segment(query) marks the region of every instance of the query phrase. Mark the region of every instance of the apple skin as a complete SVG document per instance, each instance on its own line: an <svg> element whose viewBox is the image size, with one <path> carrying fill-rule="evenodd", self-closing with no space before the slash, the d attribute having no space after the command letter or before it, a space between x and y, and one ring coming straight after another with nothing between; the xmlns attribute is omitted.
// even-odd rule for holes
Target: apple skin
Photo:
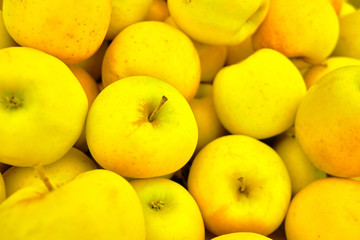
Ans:
<svg viewBox="0 0 360 240"><path fill-rule="evenodd" d="M224 234L211 239L212 240L250 240L271 240L271 239L263 235L251 232L236 232L234 233Z"/></svg>
<svg viewBox="0 0 360 240"><path fill-rule="evenodd" d="M320 0L312 1L294 0L290 1L286 0L271 0L268 14L258 29L252 36L253 46L255 50L263 48L271 48L280 52L291 59L296 60L297 64L302 65L299 63L315 64L319 63L331 54L335 47L339 36L339 20L334 8L331 4L329 0Z"/></svg>
<svg viewBox="0 0 360 240"><path fill-rule="evenodd" d="M37 240L45 239L62 240L66 239L71 240L85 239L94 240L102 240L115 239L120 237L124 240L145 240L145 227L144 218L141 205L136 193L129 183L122 177L110 171L102 169L97 169L80 174L75 179L61 187L53 190L49 192L39 186L35 187L29 187L21 189L5 200L0 206L0 222L1 228L0 235L0 239L5 240L18 240L22 239Z"/></svg>
<svg viewBox="0 0 360 240"><path fill-rule="evenodd" d="M291 185L289 176L286 168L283 162L277 153L271 147L260 141L251 137L244 135L228 135L216 139L204 147L195 157L190 168L188 179L188 189L196 201L202 213L206 229L216 235L220 235L235 232L254 232L264 235L268 235L277 229L283 221L290 201L291 193Z"/></svg>
<svg viewBox="0 0 360 240"><path fill-rule="evenodd" d="M14 46L16 46L18 45L12 38L8 33L5 27L3 20L3 13L1 9L0 11L0 49L3 48Z"/></svg>
<svg viewBox="0 0 360 240"><path fill-rule="evenodd" d="M210 84L201 83L198 90L197 94L194 99L190 100L189 104L194 114L195 118L197 122L199 135L197 144L196 151L197 152L203 148L207 144L213 140L217 138L227 134L227 132L218 118L214 107L212 90L213 92L213 86Z"/></svg>
<svg viewBox="0 0 360 240"><path fill-rule="evenodd" d="M49 180L54 187L59 187L74 179L78 175L83 172L89 171L97 168L93 160L89 158L86 154L79 150L75 148L71 148L62 158L54 162L43 167ZM29 167L19 167L11 166L3 175L6 189L7 197L8 197L18 190L27 186L42 185L44 184L34 169Z"/></svg>
<svg viewBox="0 0 360 240"><path fill-rule="evenodd" d="M198 205L188 191L181 185L171 180L164 178L157 178L153 179L132 180L130 183L136 191L142 205L144 213L146 230L146 239L149 240L204 240L205 236L205 230L203 220Z"/></svg>
<svg viewBox="0 0 360 240"><path fill-rule="evenodd" d="M333 71L325 75L310 88L300 104L297 113L295 123L295 134L302 149L314 166L323 171L333 176L342 177L356 177L360 176L360 143L359 139L360 131L360 116L359 107L360 103L359 92L360 80L358 77L360 73L360 66L346 66Z"/></svg>
<svg viewBox="0 0 360 240"><path fill-rule="evenodd" d="M0 171L0 204L5 200L6 196L6 192L5 185L4 181L3 176Z"/></svg>
<svg viewBox="0 0 360 240"><path fill-rule="evenodd" d="M201 71L199 56L192 42L187 35L166 23L157 21L142 21L127 27L116 36L107 49L102 64L102 82L105 87L114 82L130 76L137 76L141 75L154 77L167 82L176 88L189 101L194 97L200 83Z"/></svg>
<svg viewBox="0 0 360 240"><path fill-rule="evenodd" d="M258 139L263 139L272 137L283 132L293 125L297 109L300 101L306 93L306 87L302 77L298 70L291 61L282 54L274 50L264 48L257 51L241 62L222 68L217 74L213 83L213 99L216 112L219 119L227 131L233 134L242 134L251 136Z"/></svg>
<svg viewBox="0 0 360 240"><path fill-rule="evenodd" d="M214 0L210 2L206 0L189 1L167 0L170 14L179 28L196 41L212 45L235 45L240 43L254 33L264 19L269 9L269 0L261 0L245 1L237 0L225 3L220 0Z"/></svg>
<svg viewBox="0 0 360 240"><path fill-rule="evenodd" d="M314 181L319 179L326 178L327 174L314 166L307 156L306 156L296 138L293 127L281 135L280 135L275 139L273 147L275 151L279 154L288 170L291 181L292 189L292 194L293 196L297 193L303 188L310 183Z"/></svg>
<svg viewBox="0 0 360 240"><path fill-rule="evenodd" d="M319 239L334 240L343 239L352 240L356 240L360 239L360 230L359 226L360 212L360 182L354 180L341 178L329 177L311 183L301 190L291 201L285 221L285 229L287 240L315 240Z"/></svg>
<svg viewBox="0 0 360 240"><path fill-rule="evenodd" d="M113 171L125 177L140 178L156 177L173 173L182 167L189 161L195 150L198 138L198 129L194 115L188 103L178 90L166 82L152 77L144 76L133 76L114 82L103 89L93 103L88 114L86 126L86 137L91 156L104 168ZM152 122L148 119L152 112L158 107L164 95L168 100L161 107Z"/></svg>
<svg viewBox="0 0 360 240"><path fill-rule="evenodd" d="M0 72L0 123L0 130L1 134L0 143L0 162L16 166L33 166L39 164L46 165L58 160L68 152L80 136L85 122L88 106L86 94L77 79L65 64L56 58L39 50L26 47L12 47L0 49L0 64L3 68Z"/></svg>
<svg viewBox="0 0 360 240"><path fill-rule="evenodd" d="M38 49L60 59L67 64L74 64L85 60L93 55L100 46L104 39L109 26L111 16L112 4L111 0L81 0L45 1L40 4L34 0L19 1L3 0L3 7L4 24L10 35L19 45Z"/></svg>

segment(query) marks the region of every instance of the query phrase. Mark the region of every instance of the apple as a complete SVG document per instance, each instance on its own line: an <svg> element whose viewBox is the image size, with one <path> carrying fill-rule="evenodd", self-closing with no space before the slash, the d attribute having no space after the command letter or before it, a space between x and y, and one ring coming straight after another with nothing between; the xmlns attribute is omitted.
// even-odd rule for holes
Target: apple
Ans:
<svg viewBox="0 0 360 240"><path fill-rule="evenodd" d="M86 70L79 66L75 65L69 65L69 68L78 80L84 90L88 100L88 108L89 110L93 102L99 93L100 91L97 83L95 80ZM86 142L85 131L85 123L82 132L80 136L74 145L74 147L75 147L86 153L88 152L88 147Z"/></svg>
<svg viewBox="0 0 360 240"><path fill-rule="evenodd" d="M111 18L109 27L107 31L105 39L108 40L112 40L124 29L128 26L132 25L134 23L140 22L145 20L147 16L149 10L153 0L139 0L135 1L131 0L112 0Z"/></svg>
<svg viewBox="0 0 360 240"><path fill-rule="evenodd" d="M254 232L264 235L268 235L277 229L284 219L291 197L291 185L289 175L283 162L277 153L271 147L256 139L245 135L227 135L214 140L204 147L195 157L190 168L188 179L188 189L200 208L205 224L206 229L216 235L220 235L235 232Z"/></svg>
<svg viewBox="0 0 360 240"><path fill-rule="evenodd" d="M78 174L97 168L93 160L89 158L86 154L79 150L75 148L71 148L69 152L64 155L63 157L56 161L43 167L49 180L54 187L59 187L74 179ZM25 187L29 186L38 185L42 185L43 183L39 175L35 172L33 168L29 167L19 167L11 166L3 175L7 196L11 195L18 190Z"/></svg>
<svg viewBox="0 0 360 240"><path fill-rule="evenodd" d="M0 49L3 48L14 46L16 46L18 45L12 38L7 31L4 24L3 19L3 12L4 11L0 10Z"/></svg>
<svg viewBox="0 0 360 240"><path fill-rule="evenodd" d="M212 240L250 240L271 240L271 239L263 235L251 232L233 232L235 233L230 233L221 235L211 239Z"/></svg>
<svg viewBox="0 0 360 240"><path fill-rule="evenodd" d="M300 101L306 93L306 87L300 73L291 61L282 54L274 50L265 48L258 50L247 58L239 63L224 67L217 74L213 83L213 98L215 109L220 121L227 130L233 134L245 134L260 139L270 138L283 132L293 125L298 105Z"/></svg>
<svg viewBox="0 0 360 240"><path fill-rule="evenodd" d="M89 58L74 65L81 67L89 73L97 82L101 82L101 75L102 61L105 54L106 50L109 45L109 42L105 40L101 45L97 51Z"/></svg>
<svg viewBox="0 0 360 240"><path fill-rule="evenodd" d="M21 1L3 0L3 8L4 24L10 35L17 43L23 46L35 48L57 57L67 64L74 64L82 61L88 58L94 54L100 46L104 39L109 26L111 15L111 0L74 0L52 1L42 1L40 5L38 1L33 0Z"/></svg>
<svg viewBox="0 0 360 240"><path fill-rule="evenodd" d="M18 240L22 239L35 240L48 239L59 240L64 239L71 240L86 239L91 240L114 239L119 238L125 240L145 240L145 227L144 218L141 205L136 193L129 183L122 177L110 171L102 169L97 169L80 174L75 179L61 187L48 191L40 186L23 188L12 195L3 202L0 206L0 239L5 240Z"/></svg>
<svg viewBox="0 0 360 240"><path fill-rule="evenodd" d="M292 200L289 207L285 222L285 231L288 240L313 240L317 239L336 240L340 239L355 240L360 239L360 230L359 226L360 212L360 182L354 180L330 177L325 179L318 180L308 185L299 192Z"/></svg>
<svg viewBox="0 0 360 240"><path fill-rule="evenodd" d="M102 81L105 87L114 82L130 76L143 75L153 77L165 81L175 87L189 101L194 97L199 86L201 73L199 56L191 40L181 31L163 22L155 21L143 21L131 25L124 29L121 33L116 36L109 46L104 57L102 67Z"/></svg>
<svg viewBox="0 0 360 240"><path fill-rule="evenodd" d="M86 126L86 138L91 155L103 168L113 171L125 177L140 178L146 178L160 176L175 172L186 164L190 159L196 148L198 137L198 130L195 118L189 104L180 92L167 82L149 76L132 76L120 80L109 85L102 90L93 103L89 111Z"/></svg>
<svg viewBox="0 0 360 240"><path fill-rule="evenodd" d="M17 166L30 166L50 164L65 155L78 139L83 128L88 108L87 97L79 82L66 65L58 59L39 50L26 47L12 47L0 49L0 65L2 69L0 73L0 131L1 135L0 142L0 162Z"/></svg>
<svg viewBox="0 0 360 240"><path fill-rule="evenodd" d="M360 71L360 66L346 66L333 71L325 75L310 88L300 104L297 113L295 123L295 133L301 147L314 166L327 173L333 176L344 177L356 177L360 176L360 143L359 139L360 129L360 116L359 107L360 103L359 92L360 81L359 77Z"/></svg>
<svg viewBox="0 0 360 240"><path fill-rule="evenodd" d="M319 64L314 65L310 66L304 74L304 78L307 88L309 88L323 76L328 73L332 71L341 67L355 65L360 65L360 59L353 58L349 57L336 56L327 57L324 61Z"/></svg>
<svg viewBox="0 0 360 240"><path fill-rule="evenodd" d="M5 200L6 196L6 192L5 185L2 173L0 171L0 204Z"/></svg>
<svg viewBox="0 0 360 240"><path fill-rule="evenodd" d="M286 0L271 0L269 10L265 19L252 37L254 49L267 48L271 48L280 52L289 58L296 60L297 64L301 65L305 63L308 65L319 63L331 54L335 47L339 34L339 20L334 8L329 0L315 0L311 1L295 0L290 1Z"/></svg>
<svg viewBox="0 0 360 240"><path fill-rule="evenodd" d="M360 31L357 27L360 23L360 11L359 9L342 17L340 17L340 32L337 44L332 54L334 56L342 56L360 59L360 48L358 44L360 37Z"/></svg>
<svg viewBox="0 0 360 240"><path fill-rule="evenodd" d="M351 3L347 1L343 1L341 8L339 17L342 17L348 14L356 11L356 9Z"/></svg>
<svg viewBox="0 0 360 240"><path fill-rule="evenodd" d="M167 0L170 14L179 28L196 41L212 45L234 45L238 44L254 33L264 19L269 9L269 0L261 0L245 1L237 0L225 3L220 0L214 0L210 2L206 0L189 1Z"/></svg>
<svg viewBox="0 0 360 240"><path fill-rule="evenodd" d="M151 4L148 12L146 18L147 21L163 21L169 16L169 12L166 0L152 0L152 2Z"/></svg>
<svg viewBox="0 0 360 240"><path fill-rule="evenodd" d="M207 144L213 140L226 134L227 132L221 123L215 111L213 100L213 85L205 83L201 83L195 98L189 101L189 104L192 110L196 120L198 128L198 141L195 153L203 148Z"/></svg>
<svg viewBox="0 0 360 240"><path fill-rule="evenodd" d="M147 240L181 240L185 239L192 240L204 240L205 234L204 224L201 213L197 204L188 191L182 186L180 184L165 178L157 178L153 179L149 179L133 180L129 182L135 190L139 198L142 205L145 219L146 237Z"/></svg>
<svg viewBox="0 0 360 240"><path fill-rule="evenodd" d="M245 39L245 40L238 44L237 45L227 46L227 54L226 65L230 65L235 64L245 59L254 53L254 50L252 44L252 36L250 36Z"/></svg>
<svg viewBox="0 0 360 240"><path fill-rule="evenodd" d="M306 155L299 144L294 132L294 128L292 127L284 133L276 137L273 144L273 148L279 155L284 162L289 174L291 182L292 188L292 195L294 195L307 185L312 182L319 179L326 178L327 174L315 167Z"/></svg>

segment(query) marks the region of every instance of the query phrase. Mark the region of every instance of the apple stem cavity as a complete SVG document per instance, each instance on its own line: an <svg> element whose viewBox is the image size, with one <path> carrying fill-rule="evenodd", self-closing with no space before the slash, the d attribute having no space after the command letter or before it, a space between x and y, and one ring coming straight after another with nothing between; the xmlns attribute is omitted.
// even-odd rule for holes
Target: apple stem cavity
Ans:
<svg viewBox="0 0 360 240"><path fill-rule="evenodd" d="M238 179L240 183L240 186L239 191L242 193L244 193L246 189L246 185L245 184L244 179L245 178L241 177Z"/></svg>
<svg viewBox="0 0 360 240"><path fill-rule="evenodd" d="M151 122L153 121L157 113L167 100L168 100L166 96L162 96L160 103L157 107L150 115L148 118L148 121Z"/></svg>
<svg viewBox="0 0 360 240"><path fill-rule="evenodd" d="M165 202L161 200L155 200L157 201L152 201L150 205L151 208L157 211L161 210L165 204Z"/></svg>
<svg viewBox="0 0 360 240"><path fill-rule="evenodd" d="M46 176L44 167L42 165L38 164L39 165L34 166L34 169L36 172L40 177L40 178L43 182L48 190L49 191L53 191L54 189L54 188L50 181L48 177Z"/></svg>

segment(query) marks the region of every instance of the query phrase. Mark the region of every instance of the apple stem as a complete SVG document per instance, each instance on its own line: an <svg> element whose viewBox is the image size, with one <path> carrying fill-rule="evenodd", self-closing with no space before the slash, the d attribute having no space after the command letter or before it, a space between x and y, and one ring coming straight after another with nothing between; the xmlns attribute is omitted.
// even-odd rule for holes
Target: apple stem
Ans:
<svg viewBox="0 0 360 240"><path fill-rule="evenodd" d="M240 186L239 190L241 193L245 192L246 186L244 180L243 176L242 178L241 176L238 180L240 181Z"/></svg>
<svg viewBox="0 0 360 240"><path fill-rule="evenodd" d="M49 191L55 190L54 189L54 188L52 184L50 182L49 178L46 176L44 167L40 164L39 164L35 166L34 165L34 170L39 174L40 178L43 182L48 190Z"/></svg>
<svg viewBox="0 0 360 240"><path fill-rule="evenodd" d="M157 107L151 114L148 118L149 122L152 122L154 120L155 116L160 109L168 99L167 98L166 96L162 96L160 103Z"/></svg>

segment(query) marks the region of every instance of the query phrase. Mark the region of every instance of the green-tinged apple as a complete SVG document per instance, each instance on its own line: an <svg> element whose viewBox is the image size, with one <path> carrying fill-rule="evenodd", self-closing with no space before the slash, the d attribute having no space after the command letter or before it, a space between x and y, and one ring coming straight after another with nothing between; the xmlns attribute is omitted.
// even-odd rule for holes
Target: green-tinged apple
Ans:
<svg viewBox="0 0 360 240"><path fill-rule="evenodd" d="M317 240L319 239L334 240L344 239L349 240L356 240L360 239L360 229L359 225L360 215L360 182L354 180L341 178L329 177L311 183L301 190L291 201L285 221L285 229L287 240Z"/></svg>
<svg viewBox="0 0 360 240"><path fill-rule="evenodd" d="M271 240L271 239L263 235L257 233L249 232L233 232L235 233L230 233L221 235L211 239L212 240Z"/></svg>
<svg viewBox="0 0 360 240"><path fill-rule="evenodd" d="M292 187L292 194L294 195L300 191L304 187L313 181L327 177L327 174L315 167L303 151L296 138L293 127L277 137L275 141L273 146L274 150L278 153L284 162L287 169L289 173L290 178Z"/></svg>
<svg viewBox="0 0 360 240"><path fill-rule="evenodd" d="M359 90L360 84L360 66L347 66L335 70L325 75L310 88L299 106L295 122L295 133L302 149L314 166L331 175L341 177L356 177L360 176L360 141L359 137L360 133L360 94Z"/></svg>
<svg viewBox="0 0 360 240"><path fill-rule="evenodd" d="M74 179L78 174L91 170L96 169L96 166L93 160L89 158L86 154L79 150L75 148L71 148L69 152L65 154L62 158L54 162L43 167L49 180L54 187L59 187ZM6 189L7 197L8 197L18 190L25 187L29 186L38 185L43 185L41 178L37 172L33 168L29 167L19 167L11 166L3 175Z"/></svg>
<svg viewBox="0 0 360 240"><path fill-rule="evenodd" d="M277 229L284 219L291 197L291 185L289 176L286 168L283 162L279 156L271 147L256 139L245 135L229 135L215 139L203 148L195 157L190 168L188 179L188 189L198 204L204 220L206 229L216 235L220 235L235 232L254 232L264 235L268 235Z"/></svg>
<svg viewBox="0 0 360 240"><path fill-rule="evenodd" d="M0 147L0 162L18 166L32 166L49 164L59 159L67 153L79 137L85 122L88 106L86 94L77 79L65 64L58 59L39 50L25 47L12 47L0 49L0 64L1 68L0 75Z"/></svg>
<svg viewBox="0 0 360 240"><path fill-rule="evenodd" d="M219 120L215 111L213 100L213 93L212 95L213 87L211 84L202 83L199 87L198 91L194 99L189 102L191 108L193 112L198 126L198 130L199 134L198 137L198 141L196 151L197 152L210 142L215 139L228 133L227 132Z"/></svg>
<svg viewBox="0 0 360 240"><path fill-rule="evenodd" d="M104 168L115 172L125 177L140 178L146 178L160 176L175 172L185 165L193 155L198 141L198 130L196 121L188 102L178 90L166 82L152 77L144 76L132 76L113 83L103 89L93 103L89 111L86 126L86 139L90 152L95 160Z"/></svg>
<svg viewBox="0 0 360 240"><path fill-rule="evenodd" d="M204 240L205 236L205 231L204 224L201 213L197 204L188 191L180 184L165 178L156 178L154 179L143 179L130 181L138 196L142 205L145 219L146 236L146 240Z"/></svg>
<svg viewBox="0 0 360 240"><path fill-rule="evenodd" d="M300 73L291 61L282 54L272 49L260 49L241 62L225 67L219 71L214 80L213 85L213 99L216 112L223 126L232 134L242 134L251 136L259 139L263 139L272 137L283 132L293 125L298 105L300 101L306 93L306 86Z"/></svg>
<svg viewBox="0 0 360 240"><path fill-rule="evenodd" d="M205 0L191 1L168 0L169 11L176 24L188 35L193 39L200 42L213 45L234 45L238 44L254 33L264 19L269 9L269 0L261 0L245 1L237 0L225 3L220 0L214 0L210 2Z"/></svg>
<svg viewBox="0 0 360 240"><path fill-rule="evenodd" d="M102 169L96 169L81 174L71 181L61 187L48 191L44 188L40 186L33 186L21 189L5 200L0 206L0 239L5 240L41 240L45 239L60 240L77 240L81 239L94 240L107 240L111 239L134 240L145 240L145 223L141 205L136 193L129 183L122 177L110 171Z"/></svg>

